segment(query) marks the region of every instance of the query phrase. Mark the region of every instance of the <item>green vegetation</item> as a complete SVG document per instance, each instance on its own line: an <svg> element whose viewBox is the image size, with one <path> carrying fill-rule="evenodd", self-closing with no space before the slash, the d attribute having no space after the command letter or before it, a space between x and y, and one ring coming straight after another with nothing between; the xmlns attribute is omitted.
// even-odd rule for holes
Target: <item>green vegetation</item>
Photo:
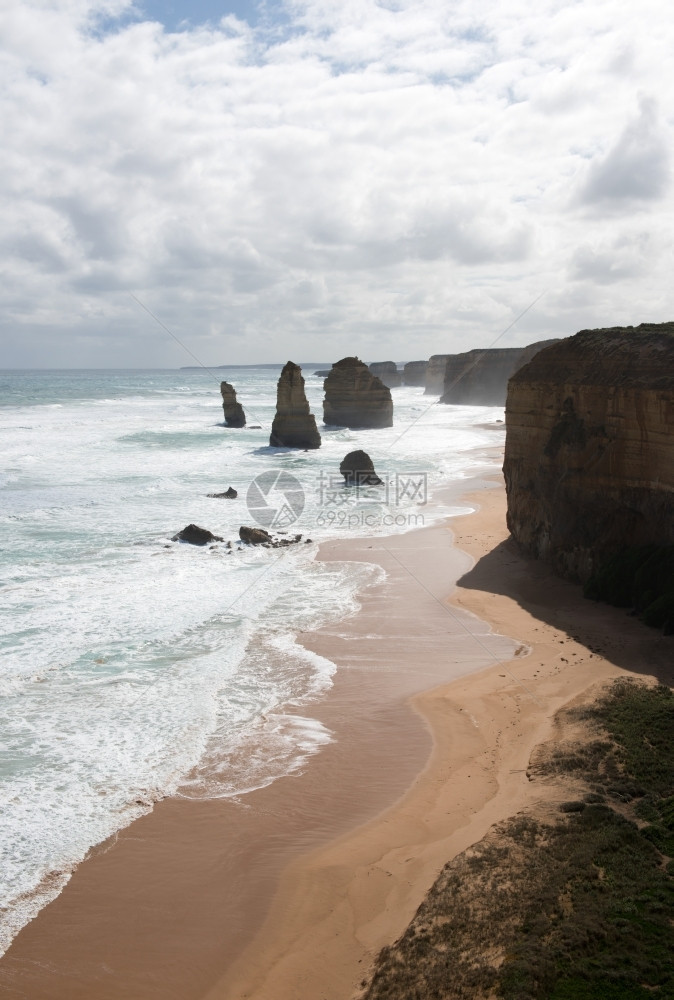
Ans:
<svg viewBox="0 0 674 1000"><path fill-rule="evenodd" d="M587 582L584 589L584 596L620 607L634 608L647 625L664 629L665 634L674 634L674 545L652 545L625 548L605 562Z"/></svg>
<svg viewBox="0 0 674 1000"><path fill-rule="evenodd" d="M380 952L370 984L364 983L364 1000L482 1000L493 995L508 1000L662 1000L674 999L674 869L674 697L670 689L620 682L601 703L574 715L596 731L586 744L558 744L537 756L536 777L548 781L569 773L577 781L577 797L556 809L542 809L534 815L521 814L495 827L485 839L447 865L400 941Z"/></svg>

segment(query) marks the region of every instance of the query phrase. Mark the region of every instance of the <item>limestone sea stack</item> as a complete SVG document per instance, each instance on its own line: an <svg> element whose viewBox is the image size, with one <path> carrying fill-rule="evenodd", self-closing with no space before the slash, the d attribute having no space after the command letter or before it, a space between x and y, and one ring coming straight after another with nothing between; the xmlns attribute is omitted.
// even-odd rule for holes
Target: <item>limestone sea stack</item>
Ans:
<svg viewBox="0 0 674 1000"><path fill-rule="evenodd" d="M554 339L540 342L525 347L480 349L454 355L449 355L445 364L444 390L439 402L446 404L498 406L505 405L508 381L516 371L535 356L542 349L556 342Z"/></svg>
<svg viewBox="0 0 674 1000"><path fill-rule="evenodd" d="M404 365L402 379L404 385L409 386L425 386L426 378L426 374L429 362L424 360L418 361L408 362Z"/></svg>
<svg viewBox="0 0 674 1000"><path fill-rule="evenodd" d="M289 360L282 370L277 386L277 407L271 431L270 446L309 449L315 449L321 447L321 437L318 431L315 418L311 413L305 392L301 368Z"/></svg>
<svg viewBox="0 0 674 1000"><path fill-rule="evenodd" d="M584 582L605 560L629 546L674 544L674 323L643 324L637 327L584 330L543 350L510 378L506 408L506 437L504 471L508 502L507 523L513 537L528 554L549 561L561 575Z"/></svg>
<svg viewBox="0 0 674 1000"><path fill-rule="evenodd" d="M233 386L224 380L220 386L223 403L223 407L225 422L228 427L243 427L246 423L245 414L243 408L236 398L236 392Z"/></svg>
<svg viewBox="0 0 674 1000"><path fill-rule="evenodd" d="M324 423L328 425L355 428L381 428L393 426L393 407L390 390L377 376L373 375L365 364L356 357L347 357L335 363L324 383L325 394L324 405Z"/></svg>
<svg viewBox="0 0 674 1000"><path fill-rule="evenodd" d="M396 363L392 361L379 362L371 363L368 367L371 373L376 376L389 388L394 388L399 387L402 383L402 376L397 367Z"/></svg>

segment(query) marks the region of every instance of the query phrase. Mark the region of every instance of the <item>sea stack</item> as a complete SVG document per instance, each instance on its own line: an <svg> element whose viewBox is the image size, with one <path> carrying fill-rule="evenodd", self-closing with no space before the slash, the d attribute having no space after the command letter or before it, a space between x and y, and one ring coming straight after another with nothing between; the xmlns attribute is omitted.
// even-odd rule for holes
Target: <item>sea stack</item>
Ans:
<svg viewBox="0 0 674 1000"><path fill-rule="evenodd" d="M383 362L376 362L369 364L368 368L372 374L376 376L389 388L394 388L399 387L402 383L402 376L397 367L396 363L392 361L387 361Z"/></svg>
<svg viewBox="0 0 674 1000"><path fill-rule="evenodd" d="M304 387L304 381L300 367L289 360L283 369L277 385L277 407L270 435L270 445L276 447L284 447L308 449L315 449L321 447L321 437L317 427L315 417L311 414Z"/></svg>
<svg viewBox="0 0 674 1000"><path fill-rule="evenodd" d="M508 500L507 522L510 532L527 554L547 561L563 576L585 582L604 561L627 547L674 544L674 323L643 324L637 327L584 330L541 351L510 378L506 408L505 482Z"/></svg>
<svg viewBox="0 0 674 1000"><path fill-rule="evenodd" d="M223 409L226 426L231 427L243 427L246 423L245 414L242 406L237 401L236 392L232 385L225 381L222 381L220 387L223 403Z"/></svg>
<svg viewBox="0 0 674 1000"><path fill-rule="evenodd" d="M381 428L393 426L393 407L390 389L376 376L372 374L367 365L355 357L347 357L334 364L324 384L325 393L324 406L324 424L353 428Z"/></svg>

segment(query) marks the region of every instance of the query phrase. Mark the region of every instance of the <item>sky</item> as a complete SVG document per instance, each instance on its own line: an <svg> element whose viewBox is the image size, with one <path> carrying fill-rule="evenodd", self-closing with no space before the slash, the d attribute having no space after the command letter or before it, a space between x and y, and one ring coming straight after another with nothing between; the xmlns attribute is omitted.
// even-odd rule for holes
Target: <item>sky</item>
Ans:
<svg viewBox="0 0 674 1000"><path fill-rule="evenodd" d="M5 0L0 13L0 273L0 367L162 367L337 359L346 355L399 362L478 347L517 346L587 328L674 320L672 138L674 123L674 10L666 0L257 0Z"/></svg>

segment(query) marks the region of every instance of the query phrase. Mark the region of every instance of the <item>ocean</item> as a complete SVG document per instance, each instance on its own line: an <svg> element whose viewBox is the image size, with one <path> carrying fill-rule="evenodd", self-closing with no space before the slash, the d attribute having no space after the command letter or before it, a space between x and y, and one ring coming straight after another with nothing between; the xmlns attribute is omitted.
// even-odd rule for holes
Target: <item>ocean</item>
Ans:
<svg viewBox="0 0 674 1000"><path fill-rule="evenodd" d="M322 448L308 453L268 447L280 366L216 370L0 371L0 517L4 539L0 555L0 849L0 954L24 924L59 893L88 850L148 811L165 795L238 796L297 769L332 738L312 716L311 706L331 685L335 665L296 644L296 634L356 612L361 591L381 578L377 566L316 562L316 542L330 538L400 533L460 511L439 501L440 487L465 479L486 464L495 434L486 425L504 417L502 408L440 406L420 388L394 388L394 428L380 430L327 429L322 426L322 380L305 367L307 396L323 437ZM344 454L360 447L369 453L385 486L360 491L344 489L338 469ZM278 550L242 547L237 540L241 524L264 526L288 540L301 533L303 541ZM234 383L249 424L241 430L224 427L218 380ZM207 528L226 542L200 548L170 540L189 522ZM231 487L239 492L236 500L208 498Z"/></svg>

